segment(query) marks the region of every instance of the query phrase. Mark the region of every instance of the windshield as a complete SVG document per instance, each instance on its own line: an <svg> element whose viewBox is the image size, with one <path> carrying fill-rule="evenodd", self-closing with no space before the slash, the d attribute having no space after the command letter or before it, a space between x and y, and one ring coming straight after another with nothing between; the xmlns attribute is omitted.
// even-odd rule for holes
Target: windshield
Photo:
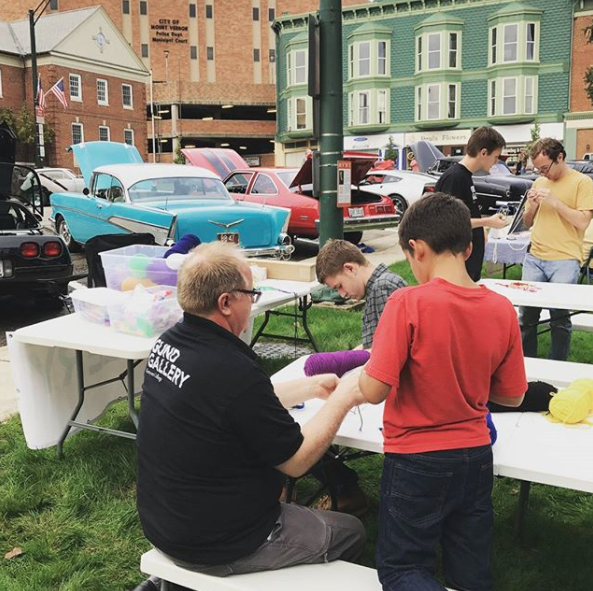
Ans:
<svg viewBox="0 0 593 591"><path fill-rule="evenodd" d="M173 177L146 179L133 184L129 189L129 196L132 202L143 202L152 200L175 199L195 199L228 202L234 202L220 179L193 177L180 177Z"/></svg>
<svg viewBox="0 0 593 591"><path fill-rule="evenodd" d="M276 175L287 188L290 187L291 184L294 179L295 178L298 171L294 170L295 171L287 171L277 172Z"/></svg>

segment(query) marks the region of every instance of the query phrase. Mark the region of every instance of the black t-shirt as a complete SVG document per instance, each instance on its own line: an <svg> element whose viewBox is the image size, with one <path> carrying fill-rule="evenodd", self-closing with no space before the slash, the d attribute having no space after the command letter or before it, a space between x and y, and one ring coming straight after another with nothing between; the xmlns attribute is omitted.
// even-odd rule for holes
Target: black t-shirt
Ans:
<svg viewBox="0 0 593 591"><path fill-rule="evenodd" d="M443 173L436 183L436 191L443 192L452 195L465 203L470 210L471 218L481 218L481 214L477 204L472 177L472 173L466 167L459 163L456 163ZM484 228L473 228L472 235L473 248L472 253L466 263L466 268L471 278L475 281L479 281L481 277L481 270L484 257L485 242L484 237Z"/></svg>
<svg viewBox="0 0 593 591"><path fill-rule="evenodd" d="M277 398L269 378L256 362L256 356L248 346L228 331L208 320L185 314L183 320L158 339L149 357L144 381L137 441L138 467L137 504L141 522L146 536L156 547L175 558L197 564L224 564L250 554L262 544L271 531L280 511L279 498L283 478L275 467L291 458L304 441L300 428Z"/></svg>

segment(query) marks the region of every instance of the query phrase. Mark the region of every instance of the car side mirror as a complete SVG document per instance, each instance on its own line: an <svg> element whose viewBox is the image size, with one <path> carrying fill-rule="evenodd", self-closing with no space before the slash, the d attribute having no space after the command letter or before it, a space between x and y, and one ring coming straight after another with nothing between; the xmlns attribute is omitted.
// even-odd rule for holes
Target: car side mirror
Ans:
<svg viewBox="0 0 593 591"><path fill-rule="evenodd" d="M82 191L85 196L88 196L90 193L89 189L86 186Z"/></svg>

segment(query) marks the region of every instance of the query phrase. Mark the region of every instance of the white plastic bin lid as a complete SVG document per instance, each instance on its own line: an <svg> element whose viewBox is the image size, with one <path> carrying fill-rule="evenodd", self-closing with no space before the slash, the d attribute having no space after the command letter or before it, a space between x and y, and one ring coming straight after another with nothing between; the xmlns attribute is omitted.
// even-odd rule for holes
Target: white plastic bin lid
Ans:
<svg viewBox="0 0 593 591"><path fill-rule="evenodd" d="M102 287L97 288L79 289L72 293L72 300L100 306L104 306L121 302L126 297L126 293L108 288Z"/></svg>

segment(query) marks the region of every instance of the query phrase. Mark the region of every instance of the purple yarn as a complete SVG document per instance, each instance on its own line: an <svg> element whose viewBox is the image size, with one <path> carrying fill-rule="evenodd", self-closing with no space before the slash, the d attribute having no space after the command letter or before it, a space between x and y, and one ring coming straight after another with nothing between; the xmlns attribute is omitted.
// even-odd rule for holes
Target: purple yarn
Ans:
<svg viewBox="0 0 593 591"><path fill-rule="evenodd" d="M164 254L164 258L166 258L172 254L176 253L183 254L187 254L191 250L199 245L201 241L196 235L190 234L185 234Z"/></svg>
<svg viewBox="0 0 593 591"><path fill-rule="evenodd" d="M304 371L306 376L311 376L326 373L332 373L340 377L350 370L363 365L370 359L370 352L366 350L349 350L345 351L322 353L314 353L305 361Z"/></svg>
<svg viewBox="0 0 593 591"><path fill-rule="evenodd" d="M176 286L177 282L177 271L170 269L164 259L155 259L146 269L146 278L156 284L163 285Z"/></svg>

